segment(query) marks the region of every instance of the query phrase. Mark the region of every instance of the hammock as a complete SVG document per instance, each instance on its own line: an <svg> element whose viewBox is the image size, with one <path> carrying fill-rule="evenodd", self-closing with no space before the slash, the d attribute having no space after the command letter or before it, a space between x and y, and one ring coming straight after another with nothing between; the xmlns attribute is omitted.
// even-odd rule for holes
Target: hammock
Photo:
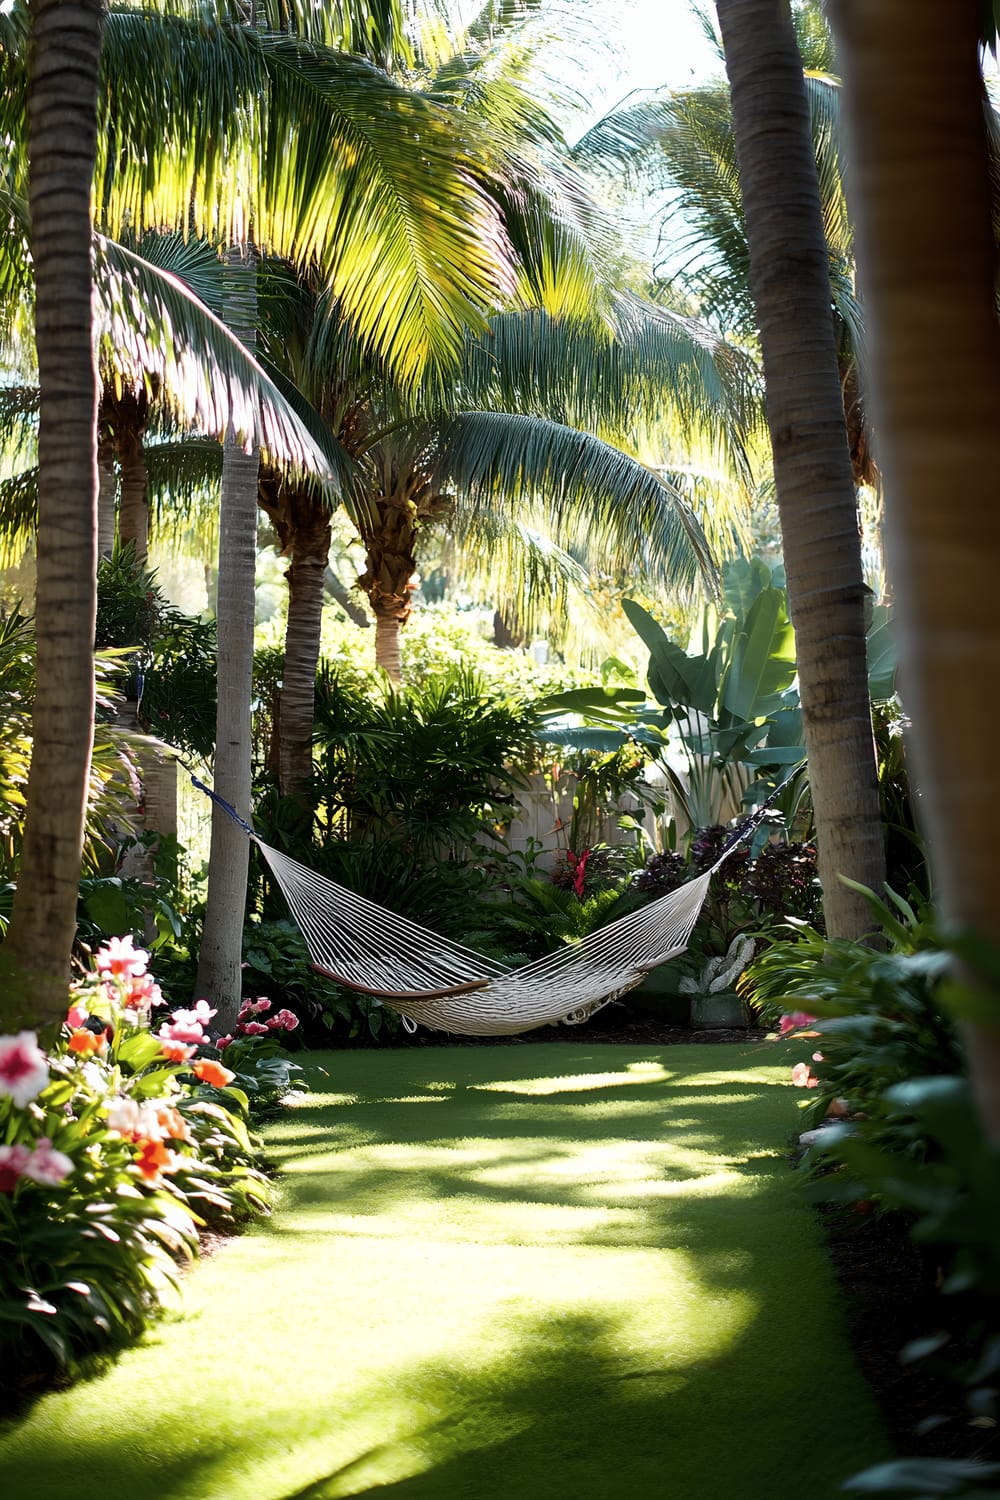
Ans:
<svg viewBox="0 0 1000 1500"><path fill-rule="evenodd" d="M700 876L571 945L520 967L510 967L456 943L348 890L265 843L228 803L189 772L195 785L232 817L258 846L283 893L306 944L313 969L341 985L384 1001L410 1024L466 1035L505 1036L553 1023L579 1024L641 982L649 971L685 951L712 877L737 846L751 836L765 808L731 838L712 867Z"/></svg>

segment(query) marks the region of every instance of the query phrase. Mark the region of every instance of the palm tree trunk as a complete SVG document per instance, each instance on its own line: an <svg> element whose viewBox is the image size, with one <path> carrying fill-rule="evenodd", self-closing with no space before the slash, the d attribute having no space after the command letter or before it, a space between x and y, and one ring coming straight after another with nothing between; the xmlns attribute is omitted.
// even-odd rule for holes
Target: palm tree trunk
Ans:
<svg viewBox="0 0 1000 1500"><path fill-rule="evenodd" d="M977 932L1000 949L1000 862L997 857L996 758L1000 721L995 689L1000 651L1000 617L996 604L1000 533L996 488L1000 465L1000 341L995 300L996 253L990 224L990 196L977 41L979 8L975 0L955 0L945 8L929 0L838 1L834 15L843 59L852 169L852 205L858 225L859 263L871 325L871 362L880 458L885 478L888 557L899 621L902 687L938 902L948 923ZM981 980L980 1006L967 1031L969 1065L985 1128L1000 1143L1000 998Z"/></svg>
<svg viewBox="0 0 1000 1500"><path fill-rule="evenodd" d="M304 796L312 778L312 746L315 712L315 686L319 652L325 585L332 529L317 500L307 506L308 524L296 524L291 541L291 561L287 572L289 595L282 680L279 703L279 787L284 795Z"/></svg>
<svg viewBox="0 0 1000 1500"><path fill-rule="evenodd" d="M93 646L96 604L97 410L99 385L93 345L90 194L95 162L98 71L102 32L101 0L32 0L28 119L31 245L35 276L35 319L40 393L36 619L37 679L33 718L33 747L22 863L4 955L12 970L0 988L0 1027L56 1022L65 1012L71 950L76 930L76 909L94 718Z"/></svg>
<svg viewBox="0 0 1000 1500"><path fill-rule="evenodd" d="M375 663L395 681L401 680L401 632L412 611L413 578L416 572L417 509L408 493L409 480L400 483L392 493L373 497L371 509L378 518L378 529L365 529L363 536L366 548L366 571L358 580L359 586L368 597L375 620Z"/></svg>
<svg viewBox="0 0 1000 1500"><path fill-rule="evenodd" d="M402 680L401 646L402 621L397 610L391 606L384 609L373 603L375 614L375 664L395 682Z"/></svg>
<svg viewBox="0 0 1000 1500"><path fill-rule="evenodd" d="M119 516L119 540L133 545L136 565L141 568L146 567L148 560L149 530L148 482L142 434L129 434L119 437L118 449L121 471L121 490Z"/></svg>
<svg viewBox="0 0 1000 1500"><path fill-rule="evenodd" d="M794 626L827 927L833 936L859 936L872 926L868 903L838 881L840 873L878 889L884 880L884 852L867 681L865 607L857 513L831 314L828 262L802 70L786 0L716 0L732 94L732 115L766 385L766 402L791 613Z"/></svg>
<svg viewBox="0 0 1000 1500"><path fill-rule="evenodd" d="M247 820L251 811L251 723L258 475L259 457L256 447L248 454L230 432L225 442L221 488L219 557L217 600L218 638L218 694L214 781L217 792ZM226 1032L234 1026L240 1002L242 945L250 848L247 837L223 810L213 804L206 913L197 973L196 998L207 998L218 1010L215 1027ZM248 348L254 349L256 321L256 273L252 251L243 259L238 251L230 251L229 262L233 275L226 311L231 328Z"/></svg>
<svg viewBox="0 0 1000 1500"><path fill-rule="evenodd" d="M112 557L115 537L117 481L113 437L107 424L99 419L97 448L99 485L98 498L98 559L106 559Z"/></svg>
<svg viewBox="0 0 1000 1500"><path fill-rule="evenodd" d="M126 388L119 397L111 399L114 435L121 473L121 487L118 528L120 542L133 545L136 565L142 569L147 565L149 532L148 478L144 452L144 436L148 415L148 401L144 390L137 395Z"/></svg>

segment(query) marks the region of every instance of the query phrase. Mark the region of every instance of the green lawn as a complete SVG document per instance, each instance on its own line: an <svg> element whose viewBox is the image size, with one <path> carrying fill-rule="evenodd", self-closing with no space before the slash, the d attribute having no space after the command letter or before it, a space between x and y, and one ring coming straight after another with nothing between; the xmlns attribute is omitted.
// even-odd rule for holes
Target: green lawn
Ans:
<svg viewBox="0 0 1000 1500"><path fill-rule="evenodd" d="M850 1360L828 1263L784 1155L797 1118L785 1047L697 1046L659 1049L563 1043L310 1055L310 1093L267 1131L285 1177L279 1210L270 1222L226 1245L187 1279L185 1320L164 1324L102 1376L44 1400L0 1438L0 1493L12 1500L319 1500L373 1494L400 1500L606 1500L643 1495L662 1500L832 1500L843 1477L888 1454L868 1394Z"/></svg>

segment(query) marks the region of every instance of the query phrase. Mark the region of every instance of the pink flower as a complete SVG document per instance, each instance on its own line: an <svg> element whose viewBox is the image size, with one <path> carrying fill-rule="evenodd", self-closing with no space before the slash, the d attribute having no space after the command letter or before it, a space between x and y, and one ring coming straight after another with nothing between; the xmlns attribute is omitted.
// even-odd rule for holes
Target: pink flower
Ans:
<svg viewBox="0 0 1000 1500"><path fill-rule="evenodd" d="M139 976L132 976L126 1004L128 1009L142 1015L148 1013L153 1006L162 1003L162 995L159 985L155 983L151 974L147 973Z"/></svg>
<svg viewBox="0 0 1000 1500"><path fill-rule="evenodd" d="M299 1024L299 1018L288 1009L282 1009L276 1015L275 1020L280 1023L283 1029L290 1031L296 1029Z"/></svg>
<svg viewBox="0 0 1000 1500"><path fill-rule="evenodd" d="M196 1045L204 1041L204 1027L195 1010L177 1010L172 1013L171 1019L161 1025L157 1034L162 1039Z"/></svg>
<svg viewBox="0 0 1000 1500"><path fill-rule="evenodd" d="M96 964L99 971L113 978L128 979L140 977L146 973L149 957L148 951L135 949L132 936L128 934L121 938L113 937L109 939L107 946L99 950L96 955Z"/></svg>
<svg viewBox="0 0 1000 1500"><path fill-rule="evenodd" d="M811 1073L808 1063L801 1062L792 1067L792 1081L795 1086L801 1087L814 1088L818 1086L820 1080Z"/></svg>
<svg viewBox="0 0 1000 1500"><path fill-rule="evenodd" d="M795 1030L810 1026L815 1022L816 1018L804 1012L796 1012L781 1016L779 1030L783 1035Z"/></svg>
<svg viewBox="0 0 1000 1500"><path fill-rule="evenodd" d="M50 1185L56 1185L73 1171L74 1165L71 1159L63 1153L52 1148L50 1140L43 1137L39 1141L35 1149L22 1169L22 1175L38 1183Z"/></svg>
<svg viewBox="0 0 1000 1500"><path fill-rule="evenodd" d="M243 1020L266 1012L271 1009L272 1002L267 997L261 997L255 1001L245 1000L241 1005L238 1019Z"/></svg>
<svg viewBox="0 0 1000 1500"><path fill-rule="evenodd" d="M218 1050L223 1050L231 1044L234 1039L230 1033L224 1036L219 1038L216 1043Z"/></svg>
<svg viewBox="0 0 1000 1500"><path fill-rule="evenodd" d="M24 1174L24 1169L31 1157L30 1149L23 1145L0 1145L0 1192L11 1193L19 1180Z"/></svg>
<svg viewBox="0 0 1000 1500"><path fill-rule="evenodd" d="M89 1012L86 1007L79 1004L74 1004L70 1008L67 1014L66 1023L71 1029L81 1028L89 1017Z"/></svg>
<svg viewBox="0 0 1000 1500"><path fill-rule="evenodd" d="M217 1013L217 1008L211 1007L206 999L199 999L195 1004L192 1012L175 1012L176 1016L193 1014L195 1018L202 1026L206 1026Z"/></svg>
<svg viewBox="0 0 1000 1500"><path fill-rule="evenodd" d="M37 1045L36 1032L22 1031L15 1035L0 1037L0 1094L10 1096L17 1107L22 1109L44 1089L49 1080L49 1070L46 1056Z"/></svg>
<svg viewBox="0 0 1000 1500"><path fill-rule="evenodd" d="M270 1028L265 1024L254 1021L248 1021L242 1023L240 1028L245 1035L266 1035Z"/></svg>

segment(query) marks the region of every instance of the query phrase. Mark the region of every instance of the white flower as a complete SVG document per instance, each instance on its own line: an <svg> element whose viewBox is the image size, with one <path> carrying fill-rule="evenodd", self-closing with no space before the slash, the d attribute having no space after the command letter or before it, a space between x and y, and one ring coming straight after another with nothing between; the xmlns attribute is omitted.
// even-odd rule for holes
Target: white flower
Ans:
<svg viewBox="0 0 1000 1500"><path fill-rule="evenodd" d="M50 1079L46 1054L38 1047L36 1032L23 1031L15 1035L0 1037L0 1093L11 1097L17 1107L22 1109L44 1089Z"/></svg>

